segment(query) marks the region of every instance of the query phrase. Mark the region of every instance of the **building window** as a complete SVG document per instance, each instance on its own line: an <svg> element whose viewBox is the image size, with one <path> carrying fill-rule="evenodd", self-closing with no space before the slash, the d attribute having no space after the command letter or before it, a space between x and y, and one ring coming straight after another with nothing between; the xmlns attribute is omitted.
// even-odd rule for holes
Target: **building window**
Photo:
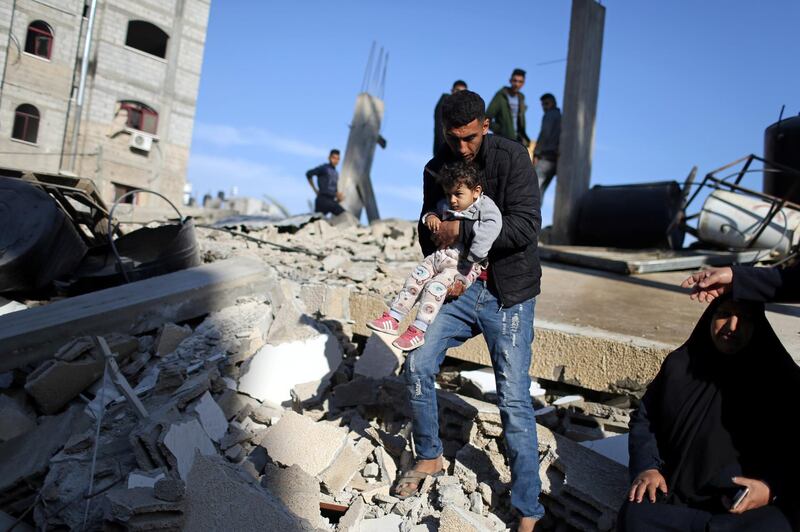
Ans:
<svg viewBox="0 0 800 532"><path fill-rule="evenodd" d="M47 59L51 58L53 39L53 32L51 27L46 23L40 20L31 23L28 27L25 48L25 52Z"/></svg>
<svg viewBox="0 0 800 532"><path fill-rule="evenodd" d="M113 183L114 189L114 202L119 201L122 197L120 203L125 204L130 204L134 205L138 204L138 193L127 194L137 189L136 188L116 183Z"/></svg>
<svg viewBox="0 0 800 532"><path fill-rule="evenodd" d="M22 104L16 108L12 134L12 138L36 144L37 140L40 115L38 109L32 105L28 104Z"/></svg>
<svg viewBox="0 0 800 532"><path fill-rule="evenodd" d="M139 102L131 101L120 102L120 109L126 110L128 115L126 123L126 126L134 129L155 135L157 133L158 117L158 113L148 106Z"/></svg>
<svg viewBox="0 0 800 532"><path fill-rule="evenodd" d="M126 45L131 47L161 58L165 58L166 54L167 44L169 37L166 33L156 26L148 22L137 20L133 20L128 22L126 41Z"/></svg>

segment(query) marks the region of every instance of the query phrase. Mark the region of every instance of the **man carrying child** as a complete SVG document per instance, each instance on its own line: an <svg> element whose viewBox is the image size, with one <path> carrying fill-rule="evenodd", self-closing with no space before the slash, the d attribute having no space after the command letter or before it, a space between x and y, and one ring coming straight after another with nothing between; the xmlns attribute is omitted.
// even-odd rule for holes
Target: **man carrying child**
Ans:
<svg viewBox="0 0 800 532"><path fill-rule="evenodd" d="M487 136L489 122L485 117L485 103L478 94L465 90L451 95L443 104L443 122L448 149L443 149L426 166L424 174L424 199L421 215L433 212L445 195L436 178L446 166L458 160L473 164L479 169L482 192L496 204L502 216L502 227L488 254L488 267L466 290L464 283L456 281L448 291L456 299L444 305L425 332L423 345L409 353L404 370L411 404L416 463L397 480L393 492L396 496L407 497L416 493L425 477L441 473L443 466L436 399L435 378L447 350L483 332L495 372L503 431L512 475L511 504L520 514L519 531L530 531L545 512L538 500L540 486L536 424L529 390L535 297L539 294L541 271L537 251L537 237L541 223L538 181L526 149L520 144L496 135ZM419 237L424 256L430 255L438 249L458 246L467 250L475 236L473 219L441 220L435 231L420 220Z"/></svg>

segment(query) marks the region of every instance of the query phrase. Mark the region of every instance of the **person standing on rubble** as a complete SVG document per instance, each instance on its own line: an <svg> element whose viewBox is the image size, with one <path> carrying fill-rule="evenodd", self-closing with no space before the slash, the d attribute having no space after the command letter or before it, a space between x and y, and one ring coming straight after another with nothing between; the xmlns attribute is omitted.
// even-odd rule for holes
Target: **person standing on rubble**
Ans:
<svg viewBox="0 0 800 532"><path fill-rule="evenodd" d="M534 150L533 162L539 181L539 185L542 198L544 198L546 190L556 173L559 150L559 143L561 128L561 114L554 95L550 93L545 93L540 98L543 114L540 132Z"/></svg>
<svg viewBox="0 0 800 532"><path fill-rule="evenodd" d="M527 148L531 141L526 132L525 112L527 108L524 95L521 90L525 83L526 72L518 68L513 71L509 81L509 86L501 88L494 96L486 111L486 115L490 122L490 128L493 133L518 142Z"/></svg>
<svg viewBox="0 0 800 532"><path fill-rule="evenodd" d="M403 367L411 406L416 463L398 478L392 492L403 499L415 494L426 477L441 474L443 469L443 447L439 435L435 378L447 351L482 333L487 343L495 373L503 431L512 475L511 504L520 515L518 531L531 531L545 511L539 500L540 484L536 424L529 390L535 299L540 291L541 270L537 249L537 236L541 226L540 203L538 184L527 150L519 143L488 133L489 124L483 99L476 93L466 90L451 95L443 104L442 113L447 149L443 149L427 164L423 174L423 202L421 214L434 211L444 194L435 177L448 162L460 160L474 163L480 169L483 192L495 202L502 216L502 229L489 251L487 270L468 288L457 282L447 291L455 300L445 304L426 332L425 344L409 354ZM419 240L424 256L429 255L438 249L466 241L472 233L472 220L441 221L435 233L419 222Z"/></svg>
<svg viewBox="0 0 800 532"><path fill-rule="evenodd" d="M344 198L343 192L338 191L338 183L339 175L336 168L340 160L340 152L337 148L330 151L328 162L321 165L306 172L306 176L309 184L316 195L315 204L315 211L324 214L340 215L345 209L340 205ZM313 176L317 176L318 188L314 185Z"/></svg>
<svg viewBox="0 0 800 532"><path fill-rule="evenodd" d="M434 133L433 156L436 156L437 153L445 144L444 132L442 122L442 106L447 97L456 92L467 89L468 87L466 82L462 80L456 80L453 84L450 93L451 94L443 93L437 103L434 110Z"/></svg>

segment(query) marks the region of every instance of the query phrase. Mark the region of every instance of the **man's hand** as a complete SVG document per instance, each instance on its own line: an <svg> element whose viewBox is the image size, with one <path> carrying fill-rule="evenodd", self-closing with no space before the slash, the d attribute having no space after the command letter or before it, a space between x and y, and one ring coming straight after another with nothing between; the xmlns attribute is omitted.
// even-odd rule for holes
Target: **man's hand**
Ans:
<svg viewBox="0 0 800 532"><path fill-rule="evenodd" d="M646 492L650 501L654 503L656 499L657 490L661 490L666 495L668 490L664 476L656 469L649 469L640 473L633 482L629 491L628 500L631 502L641 503Z"/></svg>
<svg viewBox="0 0 800 532"><path fill-rule="evenodd" d="M768 485L762 481L743 477L733 477L733 482L738 485L750 490L735 508L730 508L729 513L740 514L746 511L756 509L765 506L770 503L771 491Z"/></svg>
<svg viewBox="0 0 800 532"><path fill-rule="evenodd" d="M425 219L425 223L428 228L433 234L437 233L439 229L441 224L441 219L437 215L433 214L428 214Z"/></svg>
<svg viewBox="0 0 800 532"><path fill-rule="evenodd" d="M718 297L731 291L732 287L733 273L731 267L723 267L719 268L712 268L694 273L680 284L684 288L691 288L692 292L689 297L700 302L709 303Z"/></svg>
<svg viewBox="0 0 800 532"><path fill-rule="evenodd" d="M337 202L341 202L343 201L345 197L342 191L337 191L336 196L336 200Z"/></svg>
<svg viewBox="0 0 800 532"><path fill-rule="evenodd" d="M449 221L444 221L440 223L438 230L433 236L434 243L439 247L439 249L450 247L457 241L459 235L460 223L458 220L451 220Z"/></svg>

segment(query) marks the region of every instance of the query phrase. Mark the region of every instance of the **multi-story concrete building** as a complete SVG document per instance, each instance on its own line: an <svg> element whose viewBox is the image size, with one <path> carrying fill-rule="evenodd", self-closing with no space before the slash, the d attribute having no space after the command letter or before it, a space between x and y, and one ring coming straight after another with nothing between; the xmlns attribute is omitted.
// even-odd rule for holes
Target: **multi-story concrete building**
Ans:
<svg viewBox="0 0 800 532"><path fill-rule="evenodd" d="M0 167L40 172L73 174L93 179L105 200L112 201L134 188L149 188L180 203L186 174L209 10L211 0L0 0ZM127 198L129 203L154 204L160 199L145 194Z"/></svg>

